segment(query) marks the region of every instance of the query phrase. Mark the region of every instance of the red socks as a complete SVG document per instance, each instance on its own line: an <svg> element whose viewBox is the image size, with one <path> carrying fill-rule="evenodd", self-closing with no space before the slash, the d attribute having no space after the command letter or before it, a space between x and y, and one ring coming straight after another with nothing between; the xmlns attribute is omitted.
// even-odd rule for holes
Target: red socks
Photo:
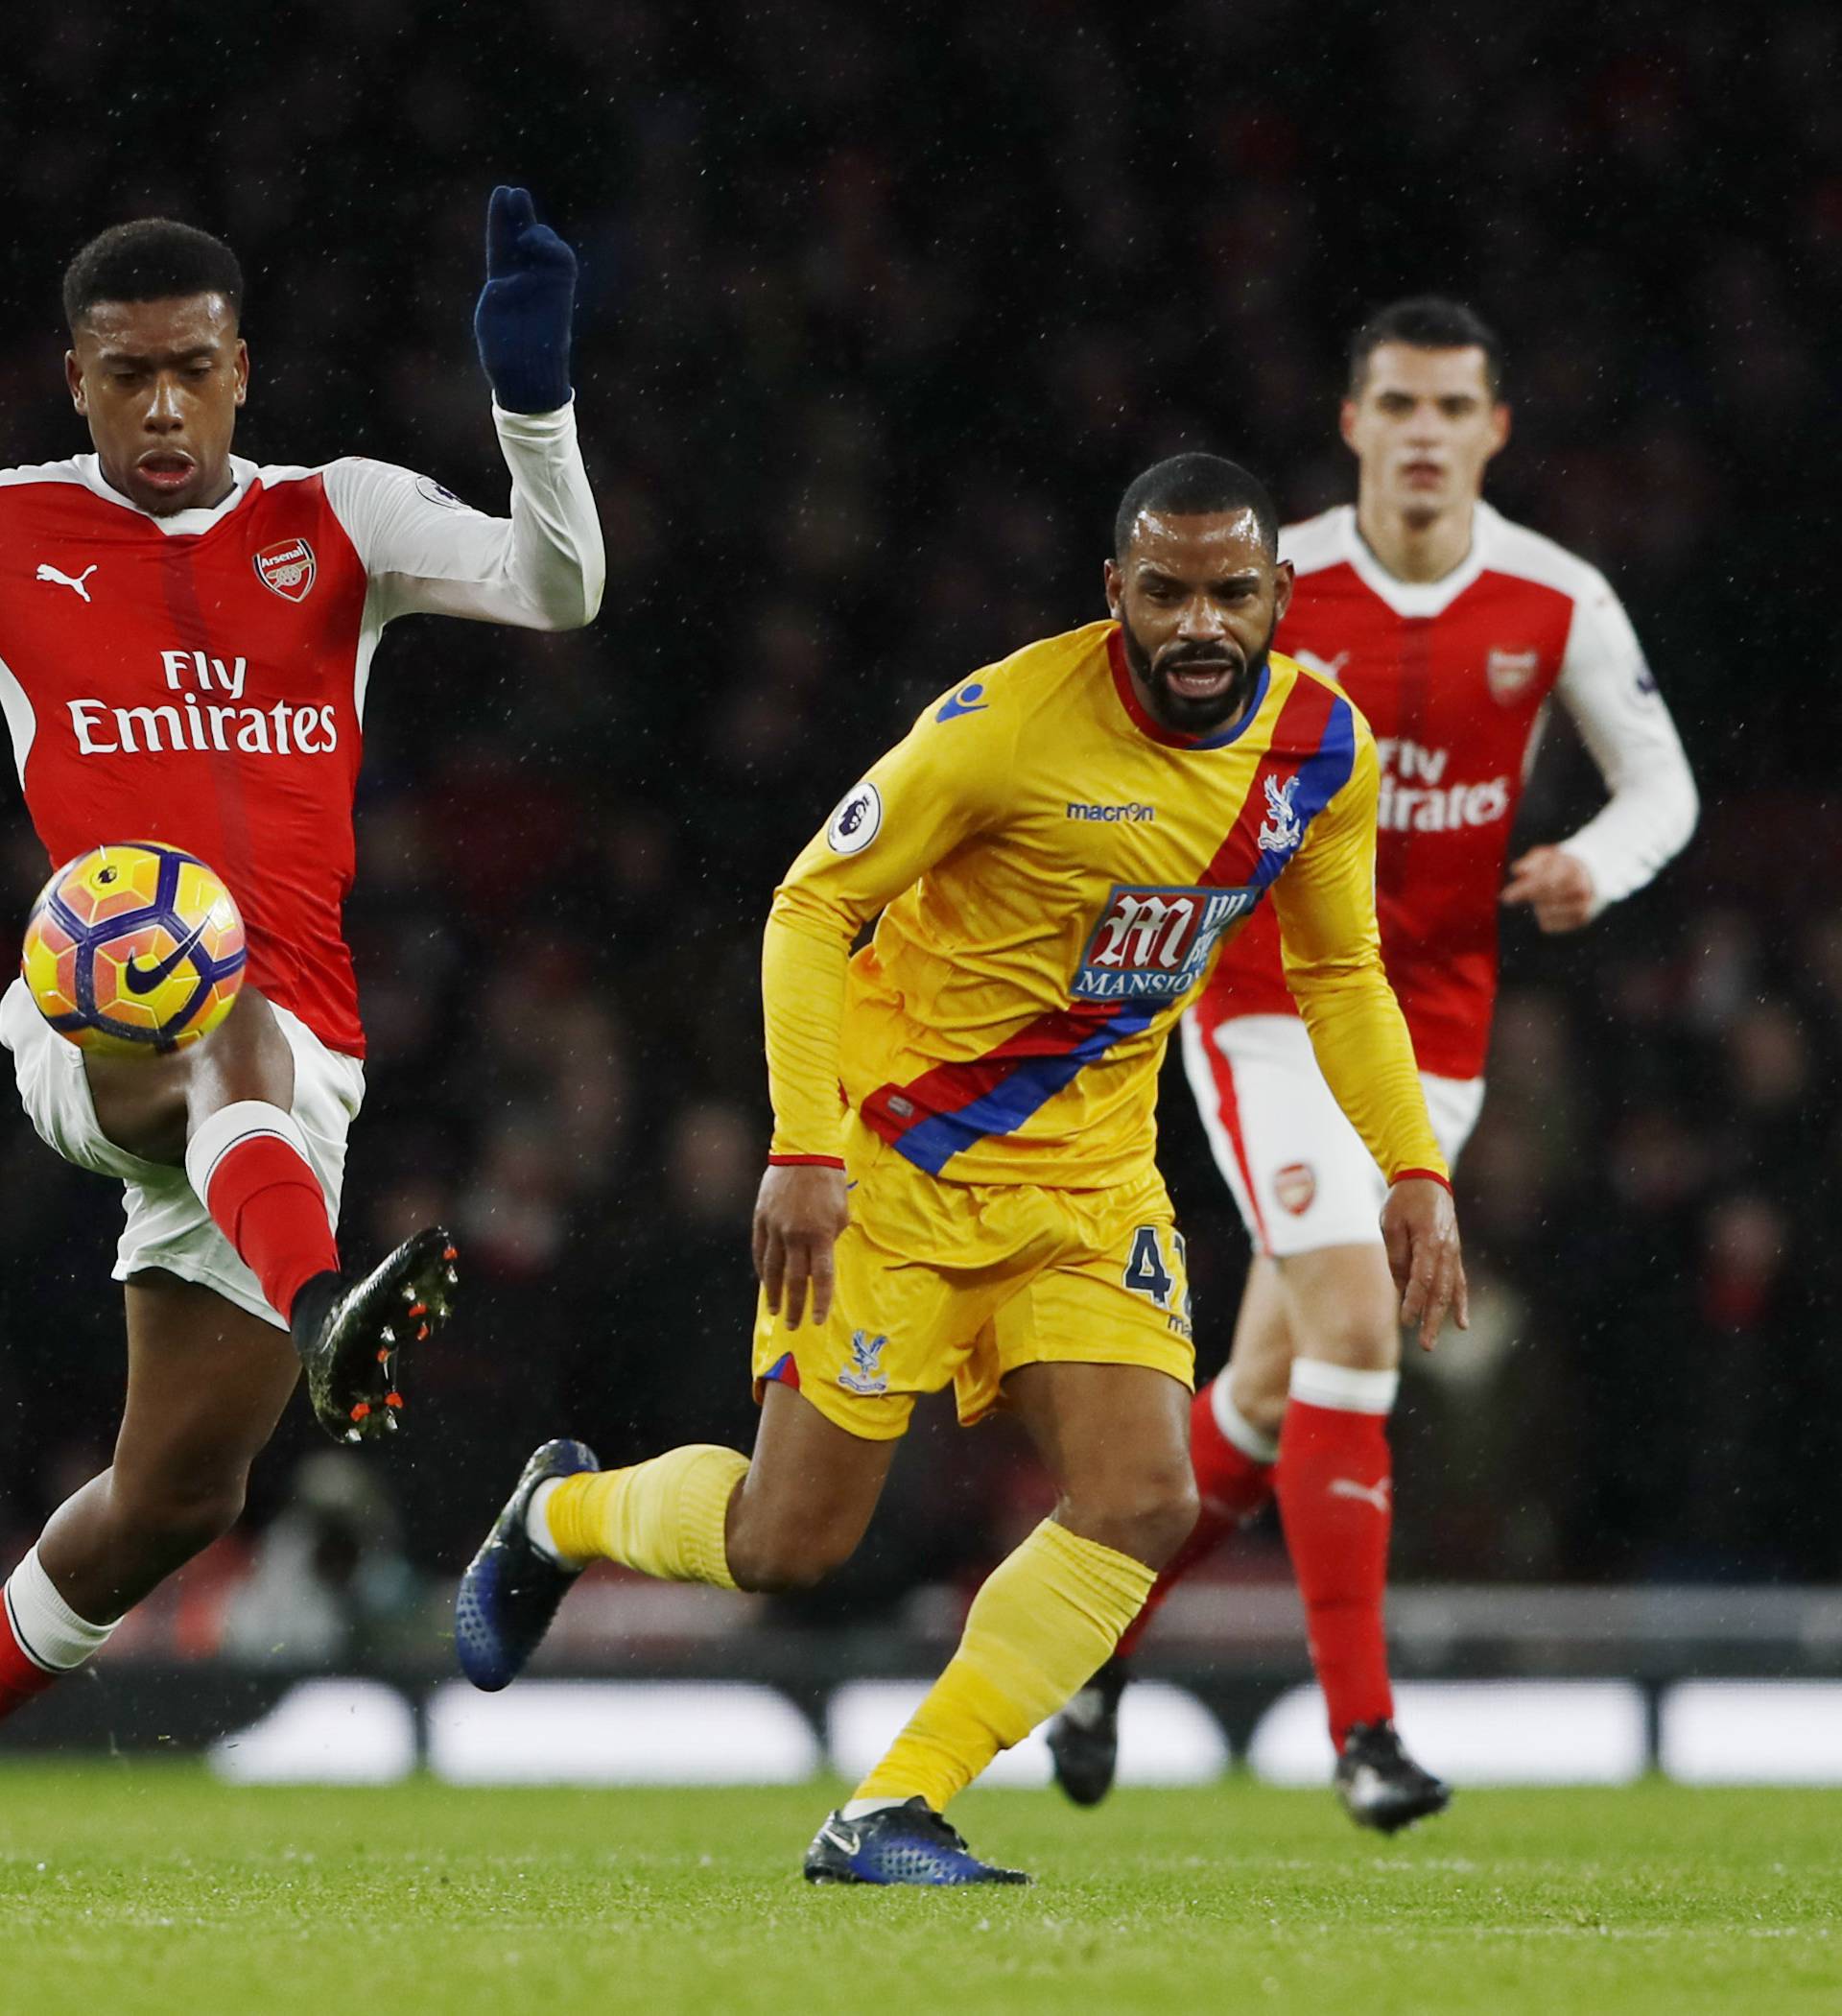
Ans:
<svg viewBox="0 0 1842 2016"><path fill-rule="evenodd" d="M1312 1659L1325 1698L1334 1741L1339 1750L1351 1725L1392 1718L1383 1613L1392 1513L1391 1454L1385 1428L1398 1387L1399 1373L1356 1370L1301 1359L1292 1367L1289 1401L1276 1450L1241 1418L1227 1397L1226 1374L1197 1393L1192 1409L1192 1457L1203 1506L1189 1540L1162 1572L1142 1611L1119 1643L1116 1657L1129 1658L1170 1589L1277 1492L1287 1545L1306 1612Z"/></svg>
<svg viewBox="0 0 1842 2016"><path fill-rule="evenodd" d="M232 1246L256 1277L270 1305L286 1320L300 1288L313 1277L339 1269L337 1248L320 1182L307 1159L305 1138L292 1116L263 1102L242 1102L212 1114L195 1132L185 1153L188 1178Z"/></svg>
<svg viewBox="0 0 1842 2016"><path fill-rule="evenodd" d="M1244 1421L1228 1399L1225 1372L1194 1395L1192 1411L1192 1458L1201 1501L1199 1516L1189 1539L1161 1573L1142 1610L1120 1641L1114 1656L1128 1659L1170 1588L1263 1506L1272 1492L1274 1444Z"/></svg>
<svg viewBox="0 0 1842 2016"><path fill-rule="evenodd" d="M37 1665L25 1651L14 1629L10 1605L0 1605L0 1720L5 1720L51 1686L61 1674Z"/></svg>
<svg viewBox="0 0 1842 2016"><path fill-rule="evenodd" d="M1398 1386L1398 1373L1356 1370L1301 1359L1293 1364L1290 1397L1280 1438L1277 1493L1286 1536L1306 1611L1311 1656L1326 1701L1333 1740L1339 1750L1351 1725L1392 1718L1392 1700L1382 1618L1392 1515L1391 1455L1385 1426Z"/></svg>

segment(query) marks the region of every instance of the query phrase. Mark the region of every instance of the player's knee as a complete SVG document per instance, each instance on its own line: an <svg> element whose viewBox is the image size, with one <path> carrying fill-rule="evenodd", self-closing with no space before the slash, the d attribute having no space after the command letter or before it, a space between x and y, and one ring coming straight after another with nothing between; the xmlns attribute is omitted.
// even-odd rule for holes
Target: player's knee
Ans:
<svg viewBox="0 0 1842 2016"><path fill-rule="evenodd" d="M780 1594L814 1588L845 1563L855 1551L859 1534L829 1522L815 1521L811 1527L757 1529L744 1520L727 1537L728 1567L739 1588L752 1593Z"/></svg>
<svg viewBox="0 0 1842 2016"><path fill-rule="evenodd" d="M1193 1472L1187 1462L1070 1495L1061 1517L1072 1529L1152 1568L1161 1568L1177 1553L1194 1527L1201 1506Z"/></svg>
<svg viewBox="0 0 1842 2016"><path fill-rule="evenodd" d="M1301 1356L1355 1370L1391 1370L1400 1362L1400 1333L1392 1305L1384 1304L1369 1308L1352 1307L1328 1313L1314 1325L1308 1348L1301 1350Z"/></svg>

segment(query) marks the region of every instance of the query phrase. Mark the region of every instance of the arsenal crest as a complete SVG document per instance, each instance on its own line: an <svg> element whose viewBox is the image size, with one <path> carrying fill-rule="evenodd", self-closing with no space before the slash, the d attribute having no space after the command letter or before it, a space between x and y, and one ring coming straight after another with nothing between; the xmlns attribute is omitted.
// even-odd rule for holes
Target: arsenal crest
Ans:
<svg viewBox="0 0 1842 2016"><path fill-rule="evenodd" d="M266 547L253 554L253 566L264 585L282 598L294 603L300 603L313 588L317 573L317 562L312 547L304 538L295 538Z"/></svg>
<svg viewBox="0 0 1842 2016"><path fill-rule="evenodd" d="M1309 1209L1315 1198L1316 1184L1314 1172L1309 1163L1299 1162L1285 1166L1276 1173L1274 1179L1275 1195L1282 1207L1293 1216L1301 1216Z"/></svg>
<svg viewBox="0 0 1842 2016"><path fill-rule="evenodd" d="M1540 653L1536 649L1518 652L1493 648L1488 653L1485 667L1488 689L1494 700L1502 705L1513 704L1536 677L1540 669Z"/></svg>

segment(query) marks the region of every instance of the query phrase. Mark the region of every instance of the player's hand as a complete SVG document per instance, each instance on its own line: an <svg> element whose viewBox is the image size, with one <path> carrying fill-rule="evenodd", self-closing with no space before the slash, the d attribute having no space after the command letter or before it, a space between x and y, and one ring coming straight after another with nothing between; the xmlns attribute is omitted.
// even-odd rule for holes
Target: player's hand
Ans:
<svg viewBox="0 0 1842 2016"><path fill-rule="evenodd" d="M526 189L498 186L490 197L486 231L486 280L475 308L474 327L481 362L501 408L511 413L547 413L570 403L569 354L573 305L578 267L575 252L556 233L537 221L531 197Z"/></svg>
<svg viewBox="0 0 1842 2016"><path fill-rule="evenodd" d="M1543 844L1527 851L1510 866L1510 878L1500 897L1503 905L1532 907L1539 929L1549 934L1571 932L1591 921L1595 913L1596 895L1590 869L1565 848Z"/></svg>
<svg viewBox="0 0 1842 2016"><path fill-rule="evenodd" d="M810 1291L814 1326L825 1322L834 1300L834 1245L850 1220L844 1171L820 1165L783 1164L768 1166L760 1186L753 1222L753 1257L769 1315L779 1316L786 1330L799 1329Z"/></svg>
<svg viewBox="0 0 1842 2016"><path fill-rule="evenodd" d="M1430 1351L1450 1311L1460 1330L1469 1328L1468 1293L1455 1211L1450 1191L1434 1178L1406 1176L1390 1188L1380 1221L1390 1270L1403 1296L1399 1319L1405 1328L1418 1328L1421 1349Z"/></svg>

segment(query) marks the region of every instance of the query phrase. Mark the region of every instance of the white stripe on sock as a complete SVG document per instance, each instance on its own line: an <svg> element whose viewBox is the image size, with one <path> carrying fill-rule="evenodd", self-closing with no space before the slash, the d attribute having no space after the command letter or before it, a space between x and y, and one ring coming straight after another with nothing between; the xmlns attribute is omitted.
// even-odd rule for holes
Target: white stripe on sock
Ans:
<svg viewBox="0 0 1842 2016"><path fill-rule="evenodd" d="M35 1544L14 1570L4 1589L7 1613L17 1642L33 1662L47 1672L64 1672L83 1664L107 1641L117 1625L95 1625L78 1616L59 1596L40 1561Z"/></svg>
<svg viewBox="0 0 1842 2016"><path fill-rule="evenodd" d="M188 1181L201 1200L208 1203L208 1187L215 1170L225 1154L246 1140L265 1136L277 1137L295 1150L311 1171L313 1167L305 1134L291 1113L268 1102L248 1101L232 1103L210 1115L194 1132L185 1150L184 1165Z"/></svg>
<svg viewBox="0 0 1842 2016"><path fill-rule="evenodd" d="M1331 1410L1381 1415L1389 1415L1395 1403L1400 1380L1399 1370L1362 1370L1300 1357L1293 1362L1289 1386L1290 1395L1306 1404Z"/></svg>
<svg viewBox="0 0 1842 2016"><path fill-rule="evenodd" d="M1278 1439L1264 1434L1249 1423L1235 1406L1229 1394L1228 1375L1225 1371L1212 1383L1210 1389L1211 1411L1224 1438L1251 1460L1262 1465L1272 1465L1278 1459Z"/></svg>

